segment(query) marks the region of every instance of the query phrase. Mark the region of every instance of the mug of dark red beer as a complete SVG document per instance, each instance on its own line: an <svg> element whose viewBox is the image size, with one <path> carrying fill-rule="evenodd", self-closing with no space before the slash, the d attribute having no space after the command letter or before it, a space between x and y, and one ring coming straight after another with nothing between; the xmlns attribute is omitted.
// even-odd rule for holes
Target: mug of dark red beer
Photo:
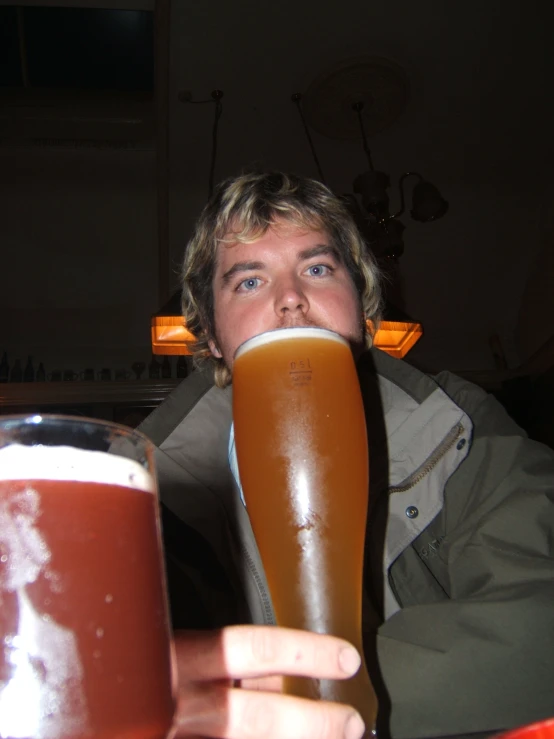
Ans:
<svg viewBox="0 0 554 739"><path fill-rule="evenodd" d="M0 418L0 640L0 736L12 739L90 739L131 736L142 739L163 739L170 729L174 711L169 628L152 445L143 435L124 427L82 418L37 415Z"/></svg>

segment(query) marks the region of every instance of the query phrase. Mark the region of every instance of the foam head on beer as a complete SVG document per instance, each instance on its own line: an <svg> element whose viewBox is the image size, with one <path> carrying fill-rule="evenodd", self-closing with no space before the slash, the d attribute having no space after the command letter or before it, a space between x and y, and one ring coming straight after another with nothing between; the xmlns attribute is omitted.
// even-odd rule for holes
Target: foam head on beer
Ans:
<svg viewBox="0 0 554 739"><path fill-rule="evenodd" d="M56 446L11 444L0 449L0 478L6 480L31 480L35 479L46 480L59 480L117 485L147 492L154 492L154 485L151 474L136 461L105 452L85 450L67 446Z"/></svg>

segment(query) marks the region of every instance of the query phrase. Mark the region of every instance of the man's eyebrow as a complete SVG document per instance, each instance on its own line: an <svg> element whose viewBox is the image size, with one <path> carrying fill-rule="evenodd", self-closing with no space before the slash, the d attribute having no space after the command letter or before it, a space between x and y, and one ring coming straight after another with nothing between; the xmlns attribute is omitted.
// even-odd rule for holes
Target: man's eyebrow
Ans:
<svg viewBox="0 0 554 739"><path fill-rule="evenodd" d="M255 270L261 270L265 268L265 264L258 261L244 261L235 263L232 267L223 274L221 279L223 286L228 285L231 280L237 273Z"/></svg>
<svg viewBox="0 0 554 739"><path fill-rule="evenodd" d="M301 251L298 255L299 261L306 260L319 256L332 256L338 263L342 262L341 256L337 248L328 244L321 244Z"/></svg>

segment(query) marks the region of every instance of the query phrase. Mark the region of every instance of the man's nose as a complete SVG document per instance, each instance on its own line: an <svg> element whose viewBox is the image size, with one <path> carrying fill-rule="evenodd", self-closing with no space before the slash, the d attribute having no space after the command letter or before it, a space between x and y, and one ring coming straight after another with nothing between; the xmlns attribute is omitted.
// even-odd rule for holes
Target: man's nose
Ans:
<svg viewBox="0 0 554 739"><path fill-rule="evenodd" d="M278 316L282 317L286 315L305 314L309 311L309 304L308 299L302 287L297 279L289 279L279 284L275 301L275 310Z"/></svg>

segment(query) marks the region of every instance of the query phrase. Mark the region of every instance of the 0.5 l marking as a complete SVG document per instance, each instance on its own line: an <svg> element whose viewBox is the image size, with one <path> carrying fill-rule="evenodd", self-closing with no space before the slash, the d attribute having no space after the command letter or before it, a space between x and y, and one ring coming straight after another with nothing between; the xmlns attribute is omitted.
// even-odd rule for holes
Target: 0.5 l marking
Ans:
<svg viewBox="0 0 554 739"><path fill-rule="evenodd" d="M312 370L309 358L289 362L289 374L311 373Z"/></svg>
<svg viewBox="0 0 554 739"><path fill-rule="evenodd" d="M296 386L306 385L312 381L312 369L309 357L288 362L289 364L289 372L293 385Z"/></svg>

